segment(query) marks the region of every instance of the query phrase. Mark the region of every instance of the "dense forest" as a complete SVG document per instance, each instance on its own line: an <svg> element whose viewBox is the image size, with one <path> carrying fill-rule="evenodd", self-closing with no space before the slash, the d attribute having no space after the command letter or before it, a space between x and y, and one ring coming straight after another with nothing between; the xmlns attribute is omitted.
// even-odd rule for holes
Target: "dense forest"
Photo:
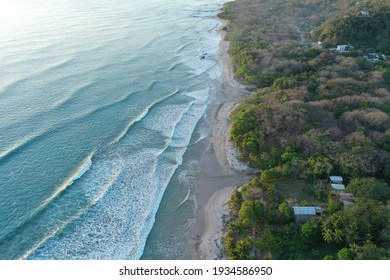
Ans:
<svg viewBox="0 0 390 280"><path fill-rule="evenodd" d="M262 168L262 174L235 191L229 202L231 219L227 226L225 246L229 259L269 258L274 259L389 259L390 254L390 64L386 55L390 53L390 1L374 0L361 2L349 0L238 0L226 4L220 16L228 21L226 39L230 41L230 52L237 77L242 83L256 85L253 95L241 103L232 114L231 139L241 154L241 159L251 166ZM295 222L293 206L315 206L324 210L321 215L301 224ZM343 176L347 194L353 197L353 205L345 206L340 196L330 186L329 175ZM340 44L353 46L347 51L338 51L332 48Z"/></svg>
<svg viewBox="0 0 390 280"><path fill-rule="evenodd" d="M361 50L390 54L390 13L389 2L386 7L385 5L377 6L371 6L366 10L361 11L354 14L350 14L344 17L329 21L315 31L313 35L327 47L335 46L338 44L347 44Z"/></svg>

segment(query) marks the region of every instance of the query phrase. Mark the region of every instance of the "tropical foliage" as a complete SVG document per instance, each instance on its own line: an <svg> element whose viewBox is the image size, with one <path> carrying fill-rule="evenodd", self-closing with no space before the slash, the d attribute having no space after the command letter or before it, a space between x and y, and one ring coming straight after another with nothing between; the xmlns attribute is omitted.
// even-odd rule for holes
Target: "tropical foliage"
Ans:
<svg viewBox="0 0 390 280"><path fill-rule="evenodd" d="M225 243L228 256L233 259L247 258L300 259L376 259L389 258L390 238L389 222L390 176L390 63L381 56L371 59L366 56L367 52L390 53L390 42L387 35L390 30L390 5L387 1L377 0L365 1L358 5L352 0L238 0L226 4L221 16L229 21L226 29L235 71L240 81L256 85L253 95L241 103L232 114L231 139L241 153L240 159L263 170L261 177L256 177L235 192L229 203L232 214ZM345 178L348 191L354 195L355 201L353 205L344 208L339 198L331 190L326 179L332 174L339 174ZM291 206L296 204L321 206L325 211L324 215L300 225L295 224ZM355 46L353 51L342 53L326 48L349 43ZM361 16L361 10L369 11L370 17ZM312 40L323 40L323 47Z"/></svg>

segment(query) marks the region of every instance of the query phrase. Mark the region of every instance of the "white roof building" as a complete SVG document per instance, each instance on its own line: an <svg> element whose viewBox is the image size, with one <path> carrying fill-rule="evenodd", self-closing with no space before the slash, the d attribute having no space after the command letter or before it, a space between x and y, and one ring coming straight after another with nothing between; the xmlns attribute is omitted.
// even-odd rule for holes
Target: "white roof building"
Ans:
<svg viewBox="0 0 390 280"><path fill-rule="evenodd" d="M342 192L345 190L345 185L341 184L331 184L332 187L335 191Z"/></svg>
<svg viewBox="0 0 390 280"><path fill-rule="evenodd" d="M330 176L329 178L331 182L336 184L341 183L343 182L343 178L340 176Z"/></svg>
<svg viewBox="0 0 390 280"><path fill-rule="evenodd" d="M348 51L349 47L348 45L338 45L336 49L337 51L341 52Z"/></svg>

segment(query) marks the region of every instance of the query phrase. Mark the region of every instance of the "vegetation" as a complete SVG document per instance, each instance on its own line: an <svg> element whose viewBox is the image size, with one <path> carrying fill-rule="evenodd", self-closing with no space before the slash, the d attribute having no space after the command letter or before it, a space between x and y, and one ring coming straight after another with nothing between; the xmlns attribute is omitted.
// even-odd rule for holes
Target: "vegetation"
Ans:
<svg viewBox="0 0 390 280"><path fill-rule="evenodd" d="M375 51L390 54L390 3L374 1L373 5L362 4L361 8L368 14L364 15L360 12L356 12L354 15L351 11L343 17L329 20L314 32L314 37L323 42L324 46L328 47L343 43L344 44L350 44L359 49L363 49L369 51Z"/></svg>
<svg viewBox="0 0 390 280"><path fill-rule="evenodd" d="M239 105L232 114L231 139L241 153L241 159L248 162L250 166L262 168L263 172L235 192L229 203L231 218L225 243L228 256L233 259L249 258L298 259L390 259L390 213L390 63L382 56L372 59L366 58L367 51L390 54L390 5L387 1L377 0L365 1L359 4L351 0L238 0L226 4L220 16L229 20L226 37L230 42L230 52L238 79L257 86L254 94ZM327 178L332 174L342 175L346 180L347 191L353 194L355 201L350 207L343 207L339 197L330 190ZM294 223L292 205L312 205L322 207L325 211L323 215L300 225ZM326 48L349 43L354 46L354 51L342 53ZM361 15L360 11L369 11L369 17ZM316 40L323 40L323 47L317 44Z"/></svg>

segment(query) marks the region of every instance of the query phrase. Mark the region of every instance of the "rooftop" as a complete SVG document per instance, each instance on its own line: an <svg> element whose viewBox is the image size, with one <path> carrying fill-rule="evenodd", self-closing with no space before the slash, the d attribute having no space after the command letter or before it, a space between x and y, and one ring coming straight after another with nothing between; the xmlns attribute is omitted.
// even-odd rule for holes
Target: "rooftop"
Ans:
<svg viewBox="0 0 390 280"><path fill-rule="evenodd" d="M340 176L330 176L329 179L333 182L343 182L343 178Z"/></svg>
<svg viewBox="0 0 390 280"><path fill-rule="evenodd" d="M317 214L316 209L316 207L310 206L296 206L294 207L293 207L295 216L296 215L315 215Z"/></svg>
<svg viewBox="0 0 390 280"><path fill-rule="evenodd" d="M332 183L331 185L333 189L338 190L345 190L345 185L341 184L334 184Z"/></svg>

